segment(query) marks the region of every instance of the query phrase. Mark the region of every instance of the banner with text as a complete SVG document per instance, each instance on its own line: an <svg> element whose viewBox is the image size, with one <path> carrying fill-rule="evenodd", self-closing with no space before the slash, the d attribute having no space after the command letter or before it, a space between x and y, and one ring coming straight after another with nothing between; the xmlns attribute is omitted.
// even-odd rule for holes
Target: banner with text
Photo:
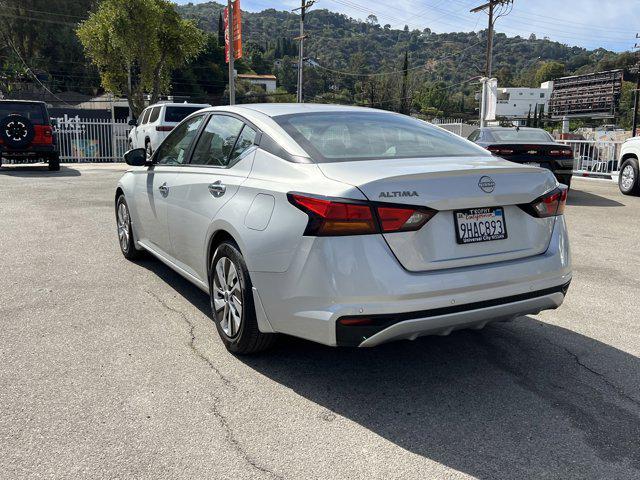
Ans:
<svg viewBox="0 0 640 480"><path fill-rule="evenodd" d="M232 2L233 14L233 39L234 59L238 59L242 57L242 24L240 4L240 0L236 0ZM223 14L223 22L225 34L225 57L227 64L229 61L229 47L228 8L225 6Z"/></svg>

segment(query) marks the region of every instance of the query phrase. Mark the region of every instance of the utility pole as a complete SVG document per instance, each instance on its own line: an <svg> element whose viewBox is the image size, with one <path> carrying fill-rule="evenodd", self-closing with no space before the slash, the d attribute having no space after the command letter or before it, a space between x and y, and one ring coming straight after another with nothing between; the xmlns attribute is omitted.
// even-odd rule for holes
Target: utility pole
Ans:
<svg viewBox="0 0 640 480"><path fill-rule="evenodd" d="M514 0L489 0L488 2L470 10L473 13L477 13L483 11L487 11L488 15L488 23L487 46L486 53L485 74L486 80L482 82L481 106L480 110L481 114L480 123L481 128L485 126L485 121L484 117L486 97L487 92L486 85L491 78L492 72L493 42L495 21L499 18L509 13L506 8L510 4L512 4ZM505 8L496 15L496 6L504 6Z"/></svg>
<svg viewBox="0 0 640 480"><path fill-rule="evenodd" d="M303 74L304 52L304 39L307 37L304 33L304 22L307 9L311 7L315 2L315 0L301 0L301 7L292 10L295 11L300 10L300 36L295 38L295 40L299 40L299 48L298 71L297 100L298 104L303 102Z"/></svg>
<svg viewBox="0 0 640 480"><path fill-rule="evenodd" d="M638 112L640 96L640 49L636 54L637 59L635 71L636 73L636 88L634 94L634 107L633 111L632 132L632 137L635 137L637 133L638 121ZM640 45L636 42L635 47L636 49L640 48ZM640 34L636 34L636 38L640 38Z"/></svg>
<svg viewBox="0 0 640 480"><path fill-rule="evenodd" d="M234 62L234 42L233 11L233 4L232 0L228 0L227 15L228 27L227 25L228 39L228 43L229 63L228 61L229 69L229 105L235 105L235 80L234 69L235 71Z"/></svg>

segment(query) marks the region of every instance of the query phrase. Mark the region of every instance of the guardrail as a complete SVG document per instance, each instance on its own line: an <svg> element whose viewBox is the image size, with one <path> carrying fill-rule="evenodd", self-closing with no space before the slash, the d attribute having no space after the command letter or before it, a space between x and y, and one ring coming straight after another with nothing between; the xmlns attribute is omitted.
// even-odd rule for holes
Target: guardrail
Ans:
<svg viewBox="0 0 640 480"><path fill-rule="evenodd" d="M117 121L97 119L82 119L78 117L67 117L58 119L54 127L54 132L61 161L72 163L95 162L122 162L124 153L128 148L128 132L130 128L126 121Z"/></svg>
<svg viewBox="0 0 640 480"><path fill-rule="evenodd" d="M623 141L570 140L559 140L560 143L570 146L573 150L574 154L574 174L576 175L609 178L619 170L618 159Z"/></svg>

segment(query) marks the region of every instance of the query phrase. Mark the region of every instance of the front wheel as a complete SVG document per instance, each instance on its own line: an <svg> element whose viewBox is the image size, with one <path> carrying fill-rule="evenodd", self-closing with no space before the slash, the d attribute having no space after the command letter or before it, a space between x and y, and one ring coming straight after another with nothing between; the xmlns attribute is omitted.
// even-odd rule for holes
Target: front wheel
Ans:
<svg viewBox="0 0 640 480"><path fill-rule="evenodd" d="M619 187L621 192L625 195L629 195L640 196L640 175L639 171L638 160L634 158L630 158L623 162L619 176Z"/></svg>
<svg viewBox="0 0 640 480"><path fill-rule="evenodd" d="M117 200L116 205L116 214L117 230L119 243L122 253L127 259L132 260L138 259L142 256L142 252L136 249L130 215L127 203L124 195L120 195Z"/></svg>
<svg viewBox="0 0 640 480"><path fill-rule="evenodd" d="M237 246L231 242L223 242L217 249L213 257L210 269L210 278L209 282L211 307L214 321L219 334L227 350L235 354L253 354L267 349L272 346L277 335L260 332L258 326L253 298L252 285L244 259Z"/></svg>

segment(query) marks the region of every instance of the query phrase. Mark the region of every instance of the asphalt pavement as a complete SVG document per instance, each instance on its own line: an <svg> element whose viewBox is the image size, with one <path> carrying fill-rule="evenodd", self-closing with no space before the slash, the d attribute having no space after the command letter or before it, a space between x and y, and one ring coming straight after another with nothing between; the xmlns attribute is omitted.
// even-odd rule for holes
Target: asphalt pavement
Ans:
<svg viewBox="0 0 640 480"><path fill-rule="evenodd" d="M305 479L569 479L640 479L640 198L623 197L612 182L576 179L566 208L574 259L574 280L562 308L475 331L390 344L372 349L334 349L287 337L263 356L237 358L226 352L209 317L207 296L154 259L131 263L119 252L114 217L114 185L124 169L123 165L63 165L61 172L48 172L45 166L2 166L0 173L0 478Z"/></svg>

